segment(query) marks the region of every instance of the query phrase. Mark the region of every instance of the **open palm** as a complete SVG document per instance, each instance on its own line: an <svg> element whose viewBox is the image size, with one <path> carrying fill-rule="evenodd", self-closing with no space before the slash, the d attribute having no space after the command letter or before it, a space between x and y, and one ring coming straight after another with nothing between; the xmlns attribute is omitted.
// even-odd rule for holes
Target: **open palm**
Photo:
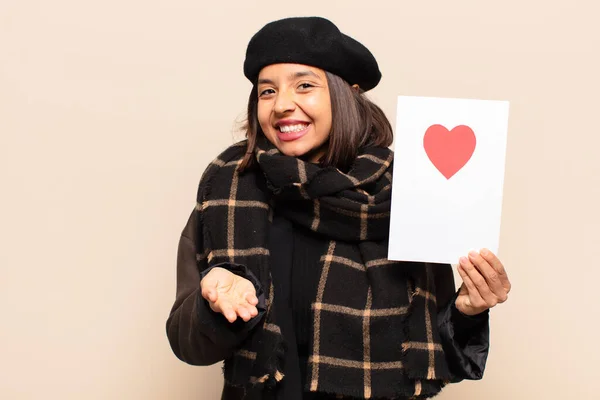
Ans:
<svg viewBox="0 0 600 400"><path fill-rule="evenodd" d="M231 272L224 268L216 267L211 270L202 280L200 284L202 296L207 300L212 310L223 314L229 322L234 322L238 316L246 322L258 314L256 306L258 302L256 295L256 291L252 282Z"/></svg>

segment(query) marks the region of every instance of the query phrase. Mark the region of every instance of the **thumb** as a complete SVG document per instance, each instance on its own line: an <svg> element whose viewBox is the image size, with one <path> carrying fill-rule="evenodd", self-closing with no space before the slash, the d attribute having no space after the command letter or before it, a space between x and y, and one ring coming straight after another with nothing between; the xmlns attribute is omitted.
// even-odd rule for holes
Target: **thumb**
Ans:
<svg viewBox="0 0 600 400"><path fill-rule="evenodd" d="M202 296L207 300L213 303L217 301L218 297L218 292L217 290L219 282L217 279L208 279L204 278L201 283L202 289Z"/></svg>

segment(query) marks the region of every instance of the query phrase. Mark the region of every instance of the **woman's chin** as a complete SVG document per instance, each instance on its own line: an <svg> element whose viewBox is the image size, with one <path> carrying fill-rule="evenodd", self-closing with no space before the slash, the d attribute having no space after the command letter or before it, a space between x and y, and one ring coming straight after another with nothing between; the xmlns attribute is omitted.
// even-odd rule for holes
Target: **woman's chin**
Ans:
<svg viewBox="0 0 600 400"><path fill-rule="evenodd" d="M322 157L326 154L326 146L323 146L315 148L306 148L306 146L290 145L285 144L278 146L280 152L287 156L294 157L298 158L307 162L318 163Z"/></svg>
<svg viewBox="0 0 600 400"><path fill-rule="evenodd" d="M280 152L287 156L299 158L303 158L303 156L307 154L309 151L301 146L289 144L283 144L279 146L278 147L280 151Z"/></svg>

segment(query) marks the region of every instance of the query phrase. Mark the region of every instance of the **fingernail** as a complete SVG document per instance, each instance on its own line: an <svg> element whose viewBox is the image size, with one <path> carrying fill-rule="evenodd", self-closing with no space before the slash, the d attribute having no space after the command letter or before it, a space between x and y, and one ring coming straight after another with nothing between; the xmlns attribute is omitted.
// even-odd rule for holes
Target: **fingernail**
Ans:
<svg viewBox="0 0 600 400"><path fill-rule="evenodd" d="M483 247L480 251L480 254L483 256L487 256L489 252L488 249L484 248Z"/></svg>
<svg viewBox="0 0 600 400"><path fill-rule="evenodd" d="M468 259L466 257L462 256L459 260L461 265L466 266L468 263Z"/></svg>
<svg viewBox="0 0 600 400"><path fill-rule="evenodd" d="M468 254L470 254L468 255L472 257L476 257L480 254L478 252L474 250L470 250Z"/></svg>

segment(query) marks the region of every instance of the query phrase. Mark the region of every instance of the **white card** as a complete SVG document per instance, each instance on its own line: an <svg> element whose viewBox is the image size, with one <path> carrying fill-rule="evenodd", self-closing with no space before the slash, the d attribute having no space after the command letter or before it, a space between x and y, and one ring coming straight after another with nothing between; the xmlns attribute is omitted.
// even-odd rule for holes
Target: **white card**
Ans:
<svg viewBox="0 0 600 400"><path fill-rule="evenodd" d="M487 248L497 254L499 242L509 107L509 103L504 101L398 96L397 116L395 136L390 236L388 259L402 261L419 261L454 264L471 249Z"/></svg>

